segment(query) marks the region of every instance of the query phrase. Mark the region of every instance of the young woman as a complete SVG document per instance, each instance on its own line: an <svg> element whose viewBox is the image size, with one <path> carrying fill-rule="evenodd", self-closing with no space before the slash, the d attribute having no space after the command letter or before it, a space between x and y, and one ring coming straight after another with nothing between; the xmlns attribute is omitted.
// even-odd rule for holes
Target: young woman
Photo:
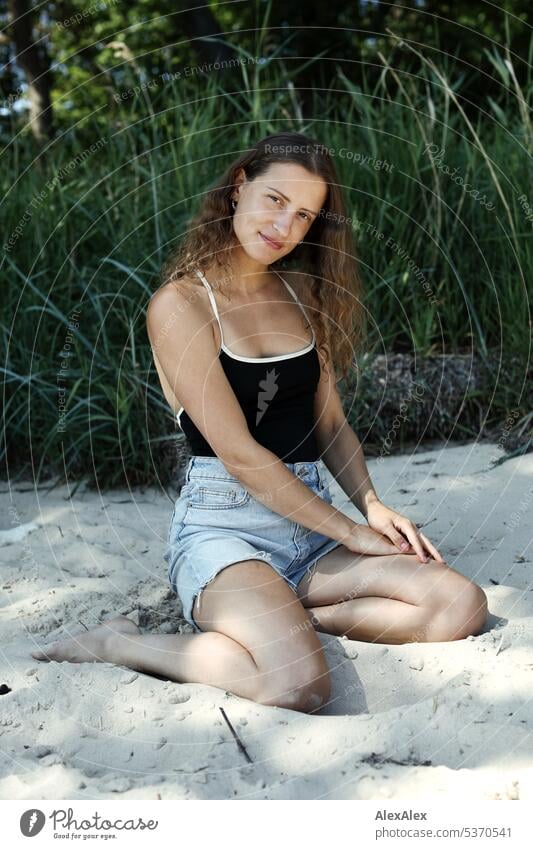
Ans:
<svg viewBox="0 0 533 849"><path fill-rule="evenodd" d="M339 182L328 151L305 135L289 133L265 137L232 164L206 195L179 251L165 266L163 284L149 302L147 326L162 389L193 449L169 528L168 577L194 633L171 635L143 635L127 617L117 617L91 631L32 655L41 659L107 661L179 681L210 684L259 702L312 712L326 702L330 692L329 672L316 630L364 641L390 643L457 640L481 631L487 615L486 596L480 587L446 565L440 553L411 520L381 502L371 483L360 442L348 424L336 388L336 367L345 375L362 337L361 287ZM368 525L356 522L333 506L326 475L326 467L365 517Z"/></svg>

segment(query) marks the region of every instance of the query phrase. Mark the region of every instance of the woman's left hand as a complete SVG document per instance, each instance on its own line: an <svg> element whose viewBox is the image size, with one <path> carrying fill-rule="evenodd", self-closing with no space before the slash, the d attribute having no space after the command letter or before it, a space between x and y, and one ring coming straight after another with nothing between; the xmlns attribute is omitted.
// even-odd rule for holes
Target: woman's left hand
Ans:
<svg viewBox="0 0 533 849"><path fill-rule="evenodd" d="M368 506L367 513L368 526L389 538L404 554L416 553L421 562L427 563L429 559L428 555L444 565L445 561L437 550L413 522L406 517L386 506L381 501L375 501Z"/></svg>

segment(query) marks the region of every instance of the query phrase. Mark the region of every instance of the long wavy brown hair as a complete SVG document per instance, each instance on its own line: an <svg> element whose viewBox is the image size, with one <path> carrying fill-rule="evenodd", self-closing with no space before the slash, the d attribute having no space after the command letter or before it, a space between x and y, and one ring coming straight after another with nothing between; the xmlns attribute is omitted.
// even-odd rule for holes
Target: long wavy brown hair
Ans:
<svg viewBox="0 0 533 849"><path fill-rule="evenodd" d="M233 211L231 201L236 175L242 167L249 182L262 175L274 163L295 163L323 178L328 187L327 197L318 217L313 222L303 242L284 257L268 266L270 270L304 273L309 276L312 297L311 314L319 353L330 356L335 369L346 378L357 351L362 347L365 333L362 287L350 223L335 167L326 148L312 138L299 133L288 132L265 136L231 164L219 180L203 195L200 208L192 219L180 244L164 263L161 273L161 286L186 276L200 286L201 282L194 273L196 268L203 270L215 264L220 268L222 281L231 280L231 250L237 243L232 221ZM229 298L221 282L215 284Z"/></svg>

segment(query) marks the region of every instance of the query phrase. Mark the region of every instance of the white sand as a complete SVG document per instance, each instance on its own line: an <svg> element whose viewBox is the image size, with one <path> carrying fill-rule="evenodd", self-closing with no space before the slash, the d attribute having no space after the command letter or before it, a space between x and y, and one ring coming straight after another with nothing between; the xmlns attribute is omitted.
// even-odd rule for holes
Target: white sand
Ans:
<svg viewBox="0 0 533 849"><path fill-rule="evenodd" d="M368 463L380 498L420 523L451 565L480 584L488 594L491 614L484 635L450 643L377 645L321 635L333 677L332 703L317 716L261 706L208 686L178 684L106 664L64 664L35 662L29 651L64 632L79 633L99 619L136 611L144 631L176 632L182 625L174 596L167 587L163 553L172 504L163 493L152 491L93 493L80 490L69 500L67 488L34 492L31 486L0 484L3 525L0 541L2 584L1 642L3 657L1 681L12 689L0 698L0 797L6 799L192 798L475 799L533 799L533 659L531 518L533 501L533 455L512 459L489 471L489 458L503 455L495 445L469 445ZM254 763L245 762L218 708L223 706ZM337 506L345 500L337 486L331 484Z"/></svg>

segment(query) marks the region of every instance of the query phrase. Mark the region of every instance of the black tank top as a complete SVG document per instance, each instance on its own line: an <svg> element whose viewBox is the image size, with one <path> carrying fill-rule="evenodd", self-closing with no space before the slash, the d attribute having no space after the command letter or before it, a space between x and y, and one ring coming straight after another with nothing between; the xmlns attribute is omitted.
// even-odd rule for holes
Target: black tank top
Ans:
<svg viewBox="0 0 533 849"><path fill-rule="evenodd" d="M250 433L257 442L274 453L284 462L317 461L319 454L315 433L314 398L320 375L320 364L315 343L315 334L304 308L290 285L278 274L280 278L299 306L311 327L313 338L311 343L303 349L289 354L263 358L250 358L234 354L225 346L222 327L215 299L210 285L201 271L197 270L198 275L207 290L212 308L220 328L221 342L219 357L222 367L244 413ZM188 441L192 454L199 456L216 456L214 451L182 407L177 414L177 420Z"/></svg>

